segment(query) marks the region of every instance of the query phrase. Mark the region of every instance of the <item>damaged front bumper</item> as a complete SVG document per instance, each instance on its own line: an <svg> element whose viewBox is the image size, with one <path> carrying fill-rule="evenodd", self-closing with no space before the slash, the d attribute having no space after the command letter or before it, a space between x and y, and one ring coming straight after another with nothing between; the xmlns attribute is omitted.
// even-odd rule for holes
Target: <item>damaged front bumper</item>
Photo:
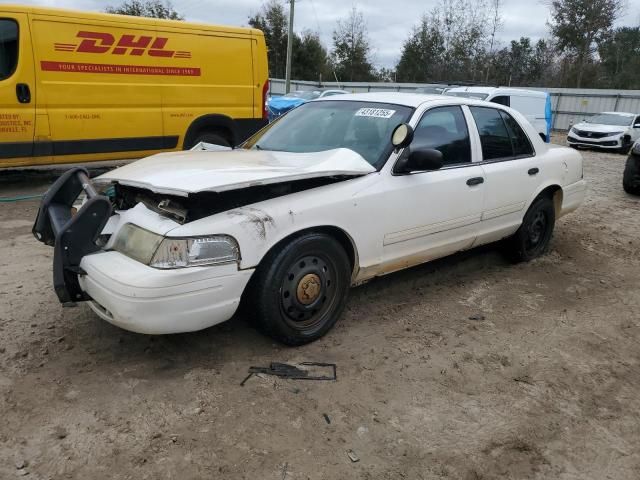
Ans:
<svg viewBox="0 0 640 480"><path fill-rule="evenodd" d="M43 197L33 229L34 236L42 243L54 247L53 276L54 289L61 303L68 304L77 301L90 300L79 285L78 276L84 273L80 266L82 258L102 248L95 243L112 213L111 199L103 195L99 195L91 183L87 171L83 168L73 168L61 176L49 189ZM83 191L88 199L77 212L73 214L73 204Z"/></svg>
<svg viewBox="0 0 640 480"><path fill-rule="evenodd" d="M239 270L237 263L164 270L151 267L119 252L106 250L96 243L112 214L111 199L99 194L93 186L85 169L76 168L67 172L54 183L43 198L33 230L35 237L41 242L54 247L53 278L55 291L61 303L66 304L85 300L102 319L127 330L149 334L165 334L200 330L229 319L237 310L242 294L254 270ZM74 214L73 204L83 190L88 198ZM141 208L151 215L156 214ZM131 209L131 215L138 215Z"/></svg>

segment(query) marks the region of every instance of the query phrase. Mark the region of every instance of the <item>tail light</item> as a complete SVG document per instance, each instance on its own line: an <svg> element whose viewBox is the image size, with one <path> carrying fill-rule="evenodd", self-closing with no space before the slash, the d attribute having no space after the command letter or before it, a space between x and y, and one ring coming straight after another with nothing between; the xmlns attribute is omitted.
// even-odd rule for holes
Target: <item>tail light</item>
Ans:
<svg viewBox="0 0 640 480"><path fill-rule="evenodd" d="M263 120L268 120L267 95L268 97L269 87L269 80L267 79L264 84L262 94L262 116Z"/></svg>

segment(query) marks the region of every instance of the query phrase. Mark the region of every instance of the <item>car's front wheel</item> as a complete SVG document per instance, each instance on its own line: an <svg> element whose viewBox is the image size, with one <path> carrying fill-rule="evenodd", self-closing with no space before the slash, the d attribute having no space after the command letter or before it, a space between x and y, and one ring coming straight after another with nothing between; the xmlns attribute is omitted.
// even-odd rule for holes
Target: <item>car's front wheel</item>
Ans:
<svg viewBox="0 0 640 480"><path fill-rule="evenodd" d="M336 239L323 233L307 233L293 239L281 248L275 249L267 255L258 268L245 293L245 309L262 331L285 344L294 346L309 343L325 335L334 325L344 309L350 284L351 267L349 259L344 249Z"/></svg>
<svg viewBox="0 0 640 480"><path fill-rule="evenodd" d="M547 196L541 196L534 201L525 215L522 224L516 233L507 240L508 254L514 262L530 261L544 254L547 250L553 233L555 221L555 209L552 199Z"/></svg>

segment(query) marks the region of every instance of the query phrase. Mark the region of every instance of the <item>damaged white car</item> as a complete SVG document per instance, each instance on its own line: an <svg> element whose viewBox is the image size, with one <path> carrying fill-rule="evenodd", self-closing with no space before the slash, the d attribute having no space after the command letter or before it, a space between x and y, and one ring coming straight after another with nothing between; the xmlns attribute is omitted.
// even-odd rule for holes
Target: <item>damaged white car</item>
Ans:
<svg viewBox="0 0 640 480"><path fill-rule="evenodd" d="M350 287L382 275L490 242L506 239L504 246L515 260L527 261L546 251L557 218L577 208L585 195L581 155L572 149L545 144L530 124L519 113L503 106L471 99L409 94L374 93L332 97L303 104L249 139L241 148L225 151L194 151L160 154L129 164L89 181L86 170L71 169L52 186L43 199L33 231L38 240L54 247L54 286L61 303L86 301L101 318L125 329L152 335L200 330L230 319L240 307L265 332L288 345L304 344L322 336L340 319ZM87 198L75 214L73 204L83 191Z"/></svg>

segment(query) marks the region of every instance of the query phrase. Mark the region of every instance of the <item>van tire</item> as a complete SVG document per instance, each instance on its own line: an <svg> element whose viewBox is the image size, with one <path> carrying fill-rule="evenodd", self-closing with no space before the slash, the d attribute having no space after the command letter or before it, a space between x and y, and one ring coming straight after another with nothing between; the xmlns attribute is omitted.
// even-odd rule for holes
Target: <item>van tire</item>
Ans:
<svg viewBox="0 0 640 480"><path fill-rule="evenodd" d="M184 146L184 150L189 150L199 143L203 142L217 145L229 147L231 146L231 142L218 132L210 131L204 131L195 135L193 140Z"/></svg>
<svg viewBox="0 0 640 480"><path fill-rule="evenodd" d="M309 343L322 337L334 326L344 310L350 286L351 267L348 256L341 244L335 238L323 233L309 232L294 238L279 248L271 250L260 264L245 291L243 309L251 321L260 331L289 346L297 346Z"/></svg>

